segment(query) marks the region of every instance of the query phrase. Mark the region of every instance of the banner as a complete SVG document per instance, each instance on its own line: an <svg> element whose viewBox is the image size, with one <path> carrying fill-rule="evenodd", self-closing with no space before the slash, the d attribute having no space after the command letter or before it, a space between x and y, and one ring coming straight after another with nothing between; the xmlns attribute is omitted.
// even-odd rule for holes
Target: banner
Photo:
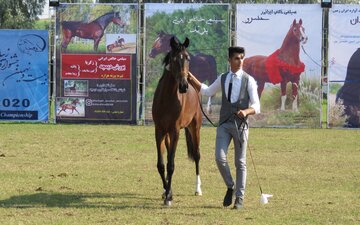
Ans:
<svg viewBox="0 0 360 225"><path fill-rule="evenodd" d="M254 127L320 127L321 123L321 50L322 10L319 5L295 4L237 4L237 45L245 47L244 71L253 76L257 82L259 95L261 103L261 113L250 118L250 125Z"/></svg>
<svg viewBox="0 0 360 225"><path fill-rule="evenodd" d="M328 127L339 127L360 128L360 51L359 47L360 41L360 5L346 5L334 4L329 13L329 34L328 79L329 85L328 90Z"/></svg>
<svg viewBox="0 0 360 225"><path fill-rule="evenodd" d="M152 116L151 111L152 107L153 95L164 68L162 61L167 53L170 51L170 38L174 36L182 43L187 36L190 40L190 46L187 48L190 54L190 71L202 82L209 84L213 83L220 74L228 70L227 50L230 42L229 27L229 4L166 4L146 3L145 8L145 63L145 118L146 122L152 122ZM221 92L212 98L212 114L207 115L214 121L218 121L221 100ZM208 101L208 97L203 97L202 102L205 110ZM206 122L206 118L202 121Z"/></svg>
<svg viewBox="0 0 360 225"><path fill-rule="evenodd" d="M48 121L49 108L48 79L48 31L44 30L0 30L0 120L29 121Z"/></svg>
<svg viewBox="0 0 360 225"><path fill-rule="evenodd" d="M59 67L57 76L56 122L117 122L136 123L137 82L136 78L137 48L137 4L61 4L57 11L59 37L61 42L57 57Z"/></svg>

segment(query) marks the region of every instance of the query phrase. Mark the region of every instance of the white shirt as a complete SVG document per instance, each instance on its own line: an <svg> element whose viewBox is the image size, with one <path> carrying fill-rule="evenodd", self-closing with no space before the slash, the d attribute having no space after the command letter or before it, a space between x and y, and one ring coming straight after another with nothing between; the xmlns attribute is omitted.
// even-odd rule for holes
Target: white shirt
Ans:
<svg viewBox="0 0 360 225"><path fill-rule="evenodd" d="M255 80L252 76L249 76L248 85L248 90L250 101L248 106L254 109L256 114L260 113L260 102L257 91L257 84ZM232 90L231 95L231 103L233 103L237 101L239 97L240 93L241 84L241 80L243 73L244 73L242 69L239 69L235 74L233 78ZM221 76L219 76L210 86L206 86L208 85L202 83L200 93L207 96L212 96L216 93L221 90ZM226 76L224 87L225 87L225 93L227 99L227 96L229 85L230 80L233 73L230 71Z"/></svg>

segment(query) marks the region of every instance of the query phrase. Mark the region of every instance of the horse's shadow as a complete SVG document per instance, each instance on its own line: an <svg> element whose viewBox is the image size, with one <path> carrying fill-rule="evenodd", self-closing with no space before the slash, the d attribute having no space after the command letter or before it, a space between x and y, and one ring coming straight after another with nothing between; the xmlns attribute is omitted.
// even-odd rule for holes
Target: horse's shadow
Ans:
<svg viewBox="0 0 360 225"><path fill-rule="evenodd" d="M138 196L137 194L131 193L103 194L105 193L50 193L42 192L40 193L23 195L13 196L8 199L0 200L0 208L32 208L45 207L68 208L101 208L112 209L145 208L153 209L159 207L158 203L156 205L157 199L150 198ZM142 204L136 204L140 202Z"/></svg>

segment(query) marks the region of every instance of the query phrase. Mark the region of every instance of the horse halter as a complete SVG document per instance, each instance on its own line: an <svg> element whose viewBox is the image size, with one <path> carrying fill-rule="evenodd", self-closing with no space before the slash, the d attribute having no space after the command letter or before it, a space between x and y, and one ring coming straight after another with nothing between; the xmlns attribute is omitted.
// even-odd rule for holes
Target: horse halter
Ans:
<svg viewBox="0 0 360 225"><path fill-rule="evenodd" d="M188 47L189 43L189 39L187 37L183 44L180 43L173 37L170 42L171 50L168 55L169 56L168 61L167 60L169 69L174 76L175 76L175 80L179 83L179 92L182 93L186 93L188 88L187 76L188 76L190 60L190 56L186 49Z"/></svg>
<svg viewBox="0 0 360 225"><path fill-rule="evenodd" d="M306 43L308 39L307 35L305 33L305 29L302 25L302 20L301 18L297 24L295 18L292 25L292 31L294 35L294 36L298 37L298 41L303 45L306 44Z"/></svg>
<svg viewBox="0 0 360 225"><path fill-rule="evenodd" d="M125 25L125 24L122 20L120 16L120 13L118 12L113 12L112 22L120 26L120 27L124 27Z"/></svg>

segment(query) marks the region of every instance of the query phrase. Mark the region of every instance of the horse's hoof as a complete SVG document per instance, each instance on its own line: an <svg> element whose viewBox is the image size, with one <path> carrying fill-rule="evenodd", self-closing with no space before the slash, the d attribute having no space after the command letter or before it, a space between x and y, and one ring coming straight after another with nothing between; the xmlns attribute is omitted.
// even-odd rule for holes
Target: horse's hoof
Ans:
<svg viewBox="0 0 360 225"><path fill-rule="evenodd" d="M164 205L169 207L170 206L172 205L172 201L166 200L164 200Z"/></svg>
<svg viewBox="0 0 360 225"><path fill-rule="evenodd" d="M196 191L195 194L195 196L202 196L202 192L200 191Z"/></svg>

